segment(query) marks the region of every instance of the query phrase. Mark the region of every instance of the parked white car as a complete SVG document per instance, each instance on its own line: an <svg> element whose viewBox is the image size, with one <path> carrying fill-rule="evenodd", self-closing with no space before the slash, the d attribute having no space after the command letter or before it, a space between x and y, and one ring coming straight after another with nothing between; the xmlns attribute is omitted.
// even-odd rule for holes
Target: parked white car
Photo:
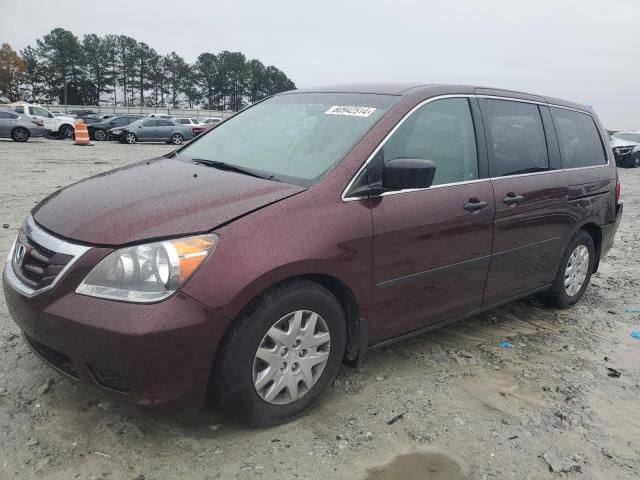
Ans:
<svg viewBox="0 0 640 480"><path fill-rule="evenodd" d="M199 127L204 125L199 121L200 120L193 118L181 117L179 118L174 118L174 121L181 124L185 125L189 125Z"/></svg>
<svg viewBox="0 0 640 480"><path fill-rule="evenodd" d="M51 135L55 135L59 138L65 138L70 137L74 132L74 127L75 119L68 116L56 116L44 108L38 105L25 103L20 103L10 104L9 108L19 114L24 115L36 120L40 120L44 123L44 127L49 130Z"/></svg>

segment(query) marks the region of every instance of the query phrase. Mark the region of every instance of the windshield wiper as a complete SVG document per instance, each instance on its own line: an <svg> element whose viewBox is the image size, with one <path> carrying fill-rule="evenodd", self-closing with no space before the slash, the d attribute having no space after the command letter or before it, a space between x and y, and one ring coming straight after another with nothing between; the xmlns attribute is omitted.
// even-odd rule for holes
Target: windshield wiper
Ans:
<svg viewBox="0 0 640 480"><path fill-rule="evenodd" d="M226 171L230 171L247 175L263 179L268 180L281 181L274 175L270 175L264 174L252 169L231 164L225 162L205 159L193 158L195 159L191 159L192 162L206 166Z"/></svg>

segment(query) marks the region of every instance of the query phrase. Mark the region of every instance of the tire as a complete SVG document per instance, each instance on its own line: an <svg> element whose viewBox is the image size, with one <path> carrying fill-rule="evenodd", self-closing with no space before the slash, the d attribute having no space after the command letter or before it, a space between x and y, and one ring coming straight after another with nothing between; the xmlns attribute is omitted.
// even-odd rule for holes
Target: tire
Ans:
<svg viewBox="0 0 640 480"><path fill-rule="evenodd" d="M131 145L136 143L137 139L136 135L134 133L130 132L125 132L122 137L123 139L123 143L129 144Z"/></svg>
<svg viewBox="0 0 640 480"><path fill-rule="evenodd" d="M30 135L30 133L28 129L23 127L16 127L11 133L11 138L16 142L25 142L29 139Z"/></svg>
<svg viewBox="0 0 640 480"><path fill-rule="evenodd" d="M549 306L564 309L576 304L582 297L589 283L593 270L596 254L593 240L590 234L581 229L574 237L568 246L561 260L560 265L552 286L548 291L540 295L541 300ZM572 282L569 268L570 262L573 266L573 272L578 280L584 275L580 286L576 289L578 282ZM580 257L580 251L585 252L584 248L588 254L586 261ZM570 286L566 287L564 282L568 282ZM565 278L567 274L570 278ZM577 256L573 255L576 251Z"/></svg>
<svg viewBox="0 0 640 480"><path fill-rule="evenodd" d="M71 137L74 132L74 128L69 125L62 125L59 129L57 138L60 139L64 139L71 138Z"/></svg>
<svg viewBox="0 0 640 480"><path fill-rule="evenodd" d="M102 141L106 140L108 135L106 131L102 129L95 129L93 132L93 138L97 141Z"/></svg>
<svg viewBox="0 0 640 480"><path fill-rule="evenodd" d="M171 143L175 145L180 145L184 142L184 138L182 134L176 133L171 136Z"/></svg>
<svg viewBox="0 0 640 480"><path fill-rule="evenodd" d="M640 166L640 152L637 152L633 154L633 155L629 165L629 168L639 168Z"/></svg>
<svg viewBox="0 0 640 480"><path fill-rule="evenodd" d="M346 341L346 322L344 313L336 298L325 288L313 282L304 280L285 283L272 289L256 300L250 309L239 318L225 337L214 364L211 384L222 406L243 423L256 427L267 427L290 421L300 416L314 403L335 377L344 356ZM275 337L271 337L277 325L285 327L296 335L290 335L283 330ZM315 334L307 335L310 330L296 329L296 323L309 329L313 321ZM319 359L325 359L326 363L319 363ZM263 361L262 357L268 359L271 363ZM319 345L313 343L326 342Z"/></svg>

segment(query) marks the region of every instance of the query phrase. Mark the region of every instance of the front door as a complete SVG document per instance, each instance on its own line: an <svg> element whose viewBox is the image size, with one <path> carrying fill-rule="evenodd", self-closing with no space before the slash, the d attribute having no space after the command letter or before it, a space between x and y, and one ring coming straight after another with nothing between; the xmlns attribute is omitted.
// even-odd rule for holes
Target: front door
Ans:
<svg viewBox="0 0 640 480"><path fill-rule="evenodd" d="M45 128L53 132L57 131L57 127L55 119L56 118L45 109L41 107L35 106L28 106L29 116L35 119L43 121Z"/></svg>
<svg viewBox="0 0 640 480"><path fill-rule="evenodd" d="M373 267L375 326L370 330L381 333L372 342L395 336L481 307L490 259L493 227L494 201L491 183L486 176L486 161L478 145L474 124L480 123L475 100L462 97L435 100L424 104L409 116L386 142L370 163L370 178L375 178L375 169L395 158L416 158L432 160L437 165L433 185L426 189L387 193L371 200L373 228Z"/></svg>
<svg viewBox="0 0 640 480"><path fill-rule="evenodd" d="M497 99L480 99L481 110L486 134L493 188L495 195L495 221L492 259L485 292L485 305L510 298L543 286L552 282L563 248L564 241L570 227L568 208L568 192L564 173L560 168L558 147L547 107L525 102Z"/></svg>

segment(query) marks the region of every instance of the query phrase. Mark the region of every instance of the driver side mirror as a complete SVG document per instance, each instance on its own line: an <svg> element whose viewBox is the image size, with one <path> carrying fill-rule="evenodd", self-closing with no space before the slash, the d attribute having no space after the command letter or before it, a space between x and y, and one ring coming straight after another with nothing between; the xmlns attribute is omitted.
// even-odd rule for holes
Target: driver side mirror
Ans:
<svg viewBox="0 0 640 480"><path fill-rule="evenodd" d="M397 158L387 162L383 168L382 177L382 187L386 190L398 190L427 188L431 186L435 175L436 167L433 161L421 159L403 158Z"/></svg>

